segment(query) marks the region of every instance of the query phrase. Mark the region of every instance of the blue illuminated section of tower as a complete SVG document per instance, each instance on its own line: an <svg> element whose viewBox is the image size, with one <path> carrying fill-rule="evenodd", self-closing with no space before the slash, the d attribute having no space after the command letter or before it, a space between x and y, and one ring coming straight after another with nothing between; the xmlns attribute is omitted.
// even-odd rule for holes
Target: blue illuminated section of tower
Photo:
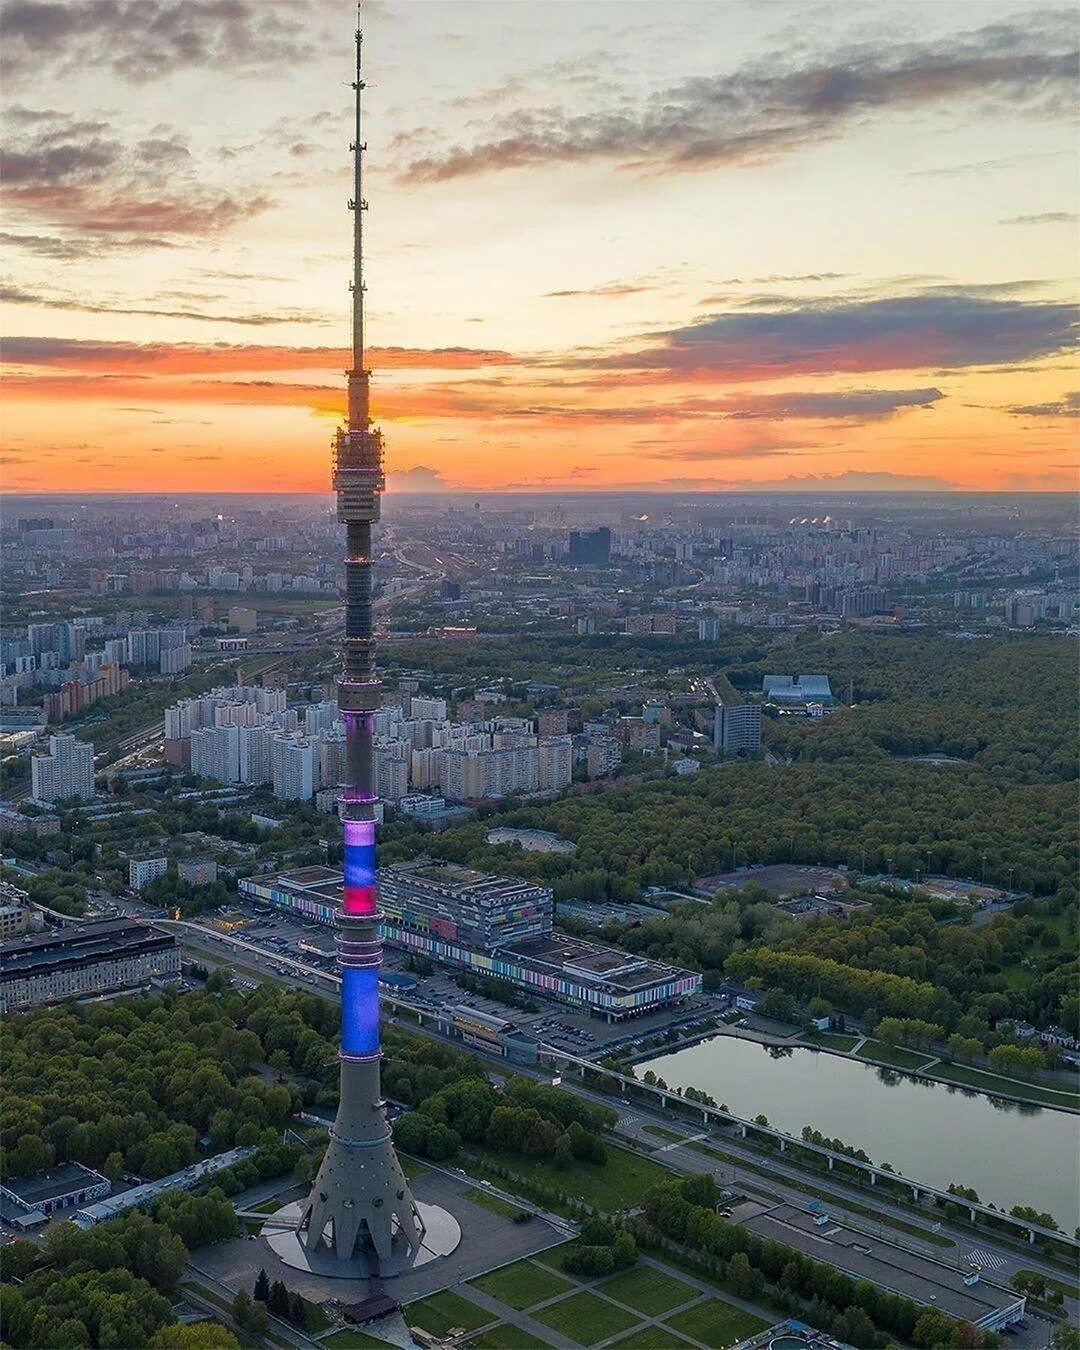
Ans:
<svg viewBox="0 0 1080 1350"><path fill-rule="evenodd" d="M367 206L362 193L364 150L361 120L361 31L356 32L354 175L353 193L352 366L347 372L348 422L335 434L333 477L338 519L346 526L345 629L342 671L338 685L338 705L345 728L345 773L339 809L343 825L344 888L341 908L336 917L341 978L340 1101L328 1147L299 1223L309 1249L325 1246L341 1262L361 1253L373 1264L418 1250L425 1230L395 1154L381 1096L378 979L381 956L376 861L373 741L375 712L380 703L372 619L372 525L378 520L384 483L381 432L371 424L370 373L365 366L364 321L363 219Z"/></svg>

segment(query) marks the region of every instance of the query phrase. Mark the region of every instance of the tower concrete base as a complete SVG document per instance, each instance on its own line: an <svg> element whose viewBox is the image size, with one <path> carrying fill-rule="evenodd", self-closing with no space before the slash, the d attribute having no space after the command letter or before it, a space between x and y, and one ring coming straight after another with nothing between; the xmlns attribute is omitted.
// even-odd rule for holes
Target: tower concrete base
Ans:
<svg viewBox="0 0 1080 1350"><path fill-rule="evenodd" d="M416 1204L424 1229L420 1247L410 1252L401 1243L388 1259L375 1262L374 1255L360 1252L343 1261L334 1256L329 1240L310 1247L297 1229L305 1206L298 1201L284 1207L268 1218L260 1233L281 1261L292 1268L329 1278L353 1279L366 1278L375 1272L386 1281L454 1252L461 1240L461 1227L450 1212L440 1207L422 1203Z"/></svg>

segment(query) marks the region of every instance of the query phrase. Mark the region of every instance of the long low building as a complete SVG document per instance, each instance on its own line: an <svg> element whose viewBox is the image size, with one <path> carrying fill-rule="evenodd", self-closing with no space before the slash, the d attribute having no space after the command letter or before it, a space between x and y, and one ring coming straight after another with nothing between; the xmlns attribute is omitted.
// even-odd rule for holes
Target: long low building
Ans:
<svg viewBox="0 0 1080 1350"><path fill-rule="evenodd" d="M253 1155L256 1150L252 1147L240 1146L203 1160L168 1176L143 1184L79 1209L74 1216L74 1222L84 1229L117 1217L131 1209L147 1207L167 1191L193 1189L218 1173Z"/></svg>
<svg viewBox="0 0 1080 1350"><path fill-rule="evenodd" d="M701 974L551 932L551 892L521 879L497 877L454 865L424 861L383 868L379 874L380 903L385 915L379 929L385 942L457 969L509 981L525 991L587 1009L611 1021L649 1012L681 1001L701 991ZM242 880L239 889L247 896L315 922L332 924L341 899L342 871L324 867L309 867Z"/></svg>
<svg viewBox="0 0 1080 1350"><path fill-rule="evenodd" d="M732 1218L759 1236L787 1244L857 1280L864 1279L882 1288L986 1330L996 1331L1020 1321L1025 1313L1026 1297L986 1277L974 1261L959 1267L908 1250L832 1219L820 1203L811 1208L782 1203L768 1208L753 1204L740 1207Z"/></svg>
<svg viewBox="0 0 1080 1350"><path fill-rule="evenodd" d="M0 1012L141 986L155 980L173 980L180 976L181 959L175 936L134 920L119 919L77 926L20 939L0 946Z"/></svg>

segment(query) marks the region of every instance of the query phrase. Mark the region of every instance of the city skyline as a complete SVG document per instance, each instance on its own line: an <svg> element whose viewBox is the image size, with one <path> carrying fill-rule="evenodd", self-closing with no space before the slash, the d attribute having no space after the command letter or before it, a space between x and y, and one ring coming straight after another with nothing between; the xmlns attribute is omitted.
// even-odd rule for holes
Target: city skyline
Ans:
<svg viewBox="0 0 1080 1350"><path fill-rule="evenodd" d="M1075 15L1016 2L863 8L687 4L663 9L519 4L497 25L487 4L368 5L364 22L380 56L370 104L373 413L388 431L390 490L874 489L1068 490L1075 486L1077 392L1065 355L1074 323L1077 172L1068 115L1075 88ZM5 25L9 276L5 289L5 481L13 492L326 490L330 432L343 411L347 296L342 205L348 194L347 79L339 59L339 4L174 4L10 6Z"/></svg>

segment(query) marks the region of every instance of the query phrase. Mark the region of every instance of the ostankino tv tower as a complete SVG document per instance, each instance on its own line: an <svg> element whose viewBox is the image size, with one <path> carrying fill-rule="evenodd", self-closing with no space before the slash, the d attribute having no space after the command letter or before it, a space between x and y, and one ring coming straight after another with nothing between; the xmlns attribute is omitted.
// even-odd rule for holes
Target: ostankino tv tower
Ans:
<svg viewBox="0 0 1080 1350"><path fill-rule="evenodd" d="M369 401L370 372L365 368L362 224L366 205L362 190L363 143L361 121L361 31L356 30L355 114L353 226L352 367L348 372L348 422L335 436L333 481L339 518L347 527L344 664L338 687L338 704L346 729L346 768L341 803L344 837L344 887L342 907L336 918L341 986L340 1103L329 1146L300 1218L301 1235L310 1251L324 1243L339 1261L366 1254L375 1268L392 1257L407 1260L418 1252L425 1229L394 1150L381 1096L378 975L381 958L375 853L375 801L372 745L374 712L379 705L380 684L375 671L372 626L372 523L378 519L384 482L381 432L371 424Z"/></svg>

